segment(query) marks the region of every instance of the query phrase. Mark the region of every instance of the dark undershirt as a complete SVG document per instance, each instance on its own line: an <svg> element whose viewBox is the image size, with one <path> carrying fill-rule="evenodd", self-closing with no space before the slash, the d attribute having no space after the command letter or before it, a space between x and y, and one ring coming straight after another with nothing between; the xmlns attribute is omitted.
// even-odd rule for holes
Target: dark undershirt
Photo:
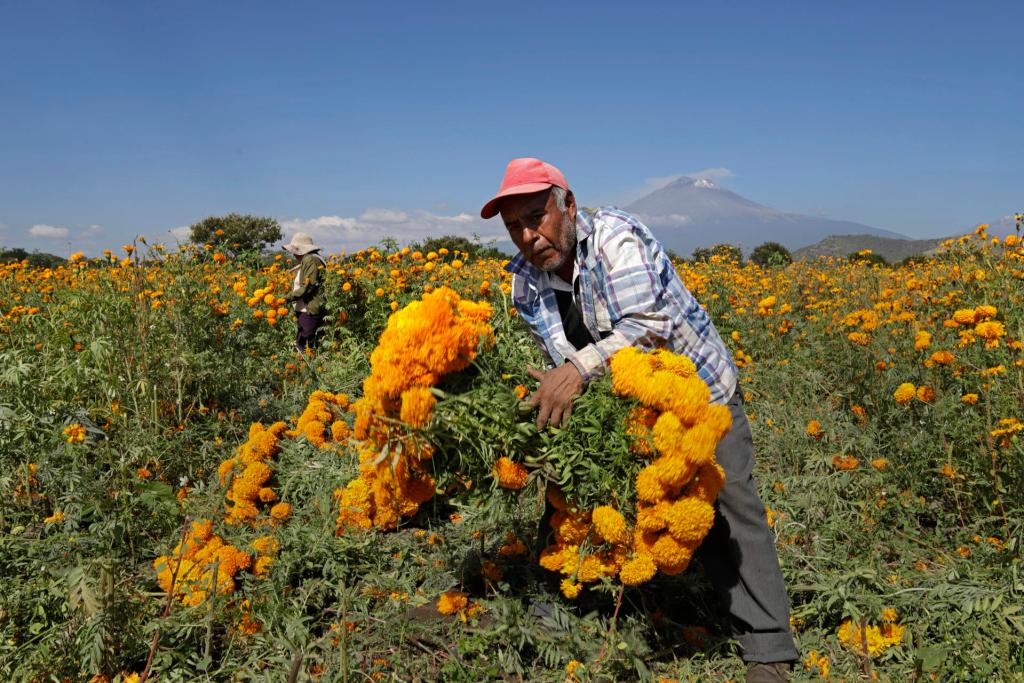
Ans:
<svg viewBox="0 0 1024 683"><path fill-rule="evenodd" d="M554 289L555 295L563 325L563 329L568 340L578 351L595 341L583 323L582 316L572 292Z"/></svg>

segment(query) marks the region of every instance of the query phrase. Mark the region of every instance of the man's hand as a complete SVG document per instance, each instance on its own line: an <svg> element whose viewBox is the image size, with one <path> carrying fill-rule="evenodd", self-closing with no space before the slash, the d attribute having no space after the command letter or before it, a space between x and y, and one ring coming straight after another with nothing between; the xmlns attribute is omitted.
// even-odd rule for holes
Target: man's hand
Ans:
<svg viewBox="0 0 1024 683"><path fill-rule="evenodd" d="M539 431L548 425L561 426L567 422L572 412L572 398L582 393L583 379L573 363L566 362L548 372L544 372L528 366L527 371L532 377L540 382L538 389L532 394L529 400L530 405L539 409L536 425Z"/></svg>

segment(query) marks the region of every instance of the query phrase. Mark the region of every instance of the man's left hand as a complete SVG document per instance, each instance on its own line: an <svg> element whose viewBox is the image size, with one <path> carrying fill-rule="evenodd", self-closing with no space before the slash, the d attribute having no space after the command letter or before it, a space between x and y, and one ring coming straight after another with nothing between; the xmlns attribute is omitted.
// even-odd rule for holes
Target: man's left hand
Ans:
<svg viewBox="0 0 1024 683"><path fill-rule="evenodd" d="M583 380L577 368L570 362L565 362L560 366L546 372L528 366L527 371L532 377L540 382L538 389L532 394L529 400L530 405L539 409L536 425L539 431L548 425L561 426L568 421L573 409L572 399L583 392Z"/></svg>

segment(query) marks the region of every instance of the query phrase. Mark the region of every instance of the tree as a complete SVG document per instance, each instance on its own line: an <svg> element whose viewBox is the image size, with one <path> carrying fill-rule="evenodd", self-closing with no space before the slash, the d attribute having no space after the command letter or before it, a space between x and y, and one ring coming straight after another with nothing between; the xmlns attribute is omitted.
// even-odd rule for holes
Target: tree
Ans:
<svg viewBox="0 0 1024 683"><path fill-rule="evenodd" d="M65 262L64 258L48 253L37 251L27 252L24 248L15 248L8 249L0 248L0 264L7 264L27 260L30 266L45 268L54 268Z"/></svg>
<svg viewBox="0 0 1024 683"><path fill-rule="evenodd" d="M446 235L438 237L431 237L420 242L414 243L409 247L414 251L419 251L425 254L434 251L445 248L452 252L456 251L469 253L471 257L480 258L506 259L508 255L490 245L482 245L477 236L472 239L461 236Z"/></svg>
<svg viewBox="0 0 1024 683"><path fill-rule="evenodd" d="M694 262L705 262L709 261L712 254L711 249L704 247L698 247L692 253L691 260Z"/></svg>
<svg viewBox="0 0 1024 683"><path fill-rule="evenodd" d="M847 257L850 262L863 262L872 265L876 264L885 266L888 265L887 259L882 255L874 253L869 249L865 249L860 251L851 253Z"/></svg>
<svg viewBox="0 0 1024 683"><path fill-rule="evenodd" d="M234 254L250 251L261 251L265 246L281 239L282 233L279 223L273 218L231 213L224 216L210 216L190 226L190 238L193 243L200 244L210 243L216 249Z"/></svg>
<svg viewBox="0 0 1024 683"><path fill-rule="evenodd" d="M728 244L716 244L711 249L711 254L725 261L735 261L742 264L743 260L742 250L739 246Z"/></svg>
<svg viewBox="0 0 1024 683"><path fill-rule="evenodd" d="M750 256L750 260L756 264L763 267L772 266L785 266L792 262L792 255L786 247L777 242L769 241L760 245L753 250Z"/></svg>

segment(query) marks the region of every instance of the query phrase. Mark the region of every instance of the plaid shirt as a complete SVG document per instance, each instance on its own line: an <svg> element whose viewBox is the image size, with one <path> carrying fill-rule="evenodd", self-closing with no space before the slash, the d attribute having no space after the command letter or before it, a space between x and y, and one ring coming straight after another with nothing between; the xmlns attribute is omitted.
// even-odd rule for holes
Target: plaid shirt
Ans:
<svg viewBox="0 0 1024 683"><path fill-rule="evenodd" d="M602 208L588 216L583 210L576 213L577 244L575 270L583 321L592 338L601 340L578 350L567 340L549 274L537 269L520 254L516 255L505 268L513 274L512 293L514 304L550 363L555 366L569 360L579 369L585 383L602 375L615 352L627 346L646 348L664 347L688 357L695 363L699 376L710 386L712 402L724 403L731 397L736 387L738 372L729 352L706 312L683 284L662 247L646 226L629 213L613 208Z"/></svg>

